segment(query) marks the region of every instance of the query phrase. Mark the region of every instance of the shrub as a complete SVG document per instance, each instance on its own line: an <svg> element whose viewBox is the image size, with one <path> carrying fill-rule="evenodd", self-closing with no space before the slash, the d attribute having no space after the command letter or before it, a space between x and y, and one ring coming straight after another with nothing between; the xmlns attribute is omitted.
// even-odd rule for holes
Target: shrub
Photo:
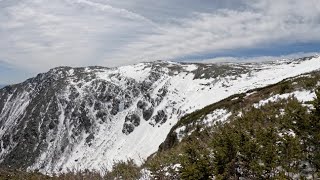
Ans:
<svg viewBox="0 0 320 180"><path fill-rule="evenodd" d="M104 178L107 179L112 179L116 180L121 179L128 180L139 179L140 175L141 176L140 172L140 168L136 165L132 159L130 159L126 161L120 161L114 164L112 170L112 171L107 172Z"/></svg>

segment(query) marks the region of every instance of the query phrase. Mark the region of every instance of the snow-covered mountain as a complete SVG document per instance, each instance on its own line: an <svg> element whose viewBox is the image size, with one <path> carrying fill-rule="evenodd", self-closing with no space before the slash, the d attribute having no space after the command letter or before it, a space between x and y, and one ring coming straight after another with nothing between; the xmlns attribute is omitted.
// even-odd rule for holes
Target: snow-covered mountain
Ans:
<svg viewBox="0 0 320 180"><path fill-rule="evenodd" d="M249 64L203 64L179 63L160 61L113 68L93 67L81 68L59 67L39 75L20 84L6 87L0 90L0 143L1 147L0 158L1 165L9 167L35 169L48 173L55 172L64 172L70 170L99 170L110 169L114 161L132 158L138 163L156 151L161 143L165 140L173 125L183 116L234 94L275 83L290 77L320 69L320 57L316 56L294 60L283 60L271 63Z"/></svg>

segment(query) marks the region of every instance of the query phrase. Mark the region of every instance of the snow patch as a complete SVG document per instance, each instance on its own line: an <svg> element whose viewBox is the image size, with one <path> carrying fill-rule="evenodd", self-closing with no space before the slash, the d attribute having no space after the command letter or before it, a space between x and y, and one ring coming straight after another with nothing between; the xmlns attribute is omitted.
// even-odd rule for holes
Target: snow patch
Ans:
<svg viewBox="0 0 320 180"><path fill-rule="evenodd" d="M127 66L119 67L119 73L123 76L128 78L132 78L136 80L137 82L141 82L145 80L150 74L151 69L150 67L146 67L145 64L141 63L136 65L131 66Z"/></svg>
<svg viewBox="0 0 320 180"><path fill-rule="evenodd" d="M185 70L190 72L195 70L199 67L198 66L194 64L189 64L191 65L185 65L183 66Z"/></svg>
<svg viewBox="0 0 320 180"><path fill-rule="evenodd" d="M183 138L185 134L184 133L185 129L186 131L186 126L182 126L182 127L177 128L175 131L177 135L178 140L180 143Z"/></svg>
<svg viewBox="0 0 320 180"><path fill-rule="evenodd" d="M215 110L211 113L207 115L204 119L203 123L207 125L207 126L211 126L214 125L215 122L220 121L218 122L223 122L227 120L227 119L233 114L225 109L218 109L216 110Z"/></svg>
<svg viewBox="0 0 320 180"><path fill-rule="evenodd" d="M288 99L288 98L293 96L293 97L297 98L298 101L303 102L312 101L316 96L314 92L308 91L295 91L295 92L283 94L277 94L270 97L268 99L262 100L257 103L256 103L252 105L256 108L258 108L265 105L270 102L276 102L282 99Z"/></svg>

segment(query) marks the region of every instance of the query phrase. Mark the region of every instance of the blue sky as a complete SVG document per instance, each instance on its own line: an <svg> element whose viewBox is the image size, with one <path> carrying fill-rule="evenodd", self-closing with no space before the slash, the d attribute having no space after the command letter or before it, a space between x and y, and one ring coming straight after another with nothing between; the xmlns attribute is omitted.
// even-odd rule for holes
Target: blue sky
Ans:
<svg viewBox="0 0 320 180"><path fill-rule="evenodd" d="M166 60L184 61L193 60L205 61L209 59L236 59L243 60L247 58L254 59L262 59L259 57L281 57L307 54L320 51L320 0L278 0L203 0L199 1L189 0L72 0L0 0L0 84L8 84L20 82L36 74L57 66L86 66L90 65L117 66L161 59Z"/></svg>

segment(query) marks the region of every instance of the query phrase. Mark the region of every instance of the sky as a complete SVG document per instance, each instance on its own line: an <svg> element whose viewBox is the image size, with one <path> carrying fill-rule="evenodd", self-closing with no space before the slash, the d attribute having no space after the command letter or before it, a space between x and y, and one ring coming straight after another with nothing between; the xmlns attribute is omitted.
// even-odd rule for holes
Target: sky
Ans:
<svg viewBox="0 0 320 180"><path fill-rule="evenodd" d="M320 0L314 0L197 0L85 0L0 0L0 84L8 84L21 82L37 74L58 66L71 66L75 67L96 65L111 67L157 60L188 61L211 61L229 59L241 61L247 59L262 59L308 54L320 51Z"/></svg>

